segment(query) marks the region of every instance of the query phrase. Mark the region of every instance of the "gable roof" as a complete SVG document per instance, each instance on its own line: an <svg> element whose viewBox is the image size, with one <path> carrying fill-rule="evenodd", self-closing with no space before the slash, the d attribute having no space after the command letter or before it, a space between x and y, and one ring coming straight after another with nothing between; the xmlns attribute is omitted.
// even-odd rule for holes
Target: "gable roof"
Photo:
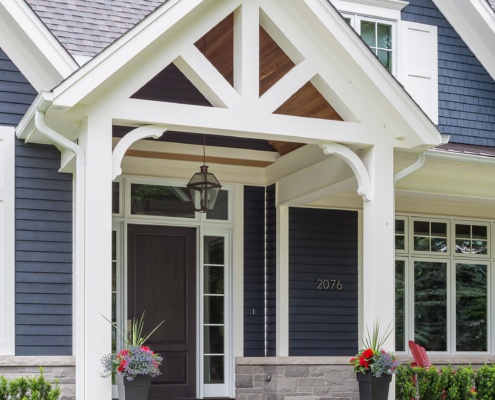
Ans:
<svg viewBox="0 0 495 400"><path fill-rule="evenodd" d="M0 1L0 46L36 90L50 90L79 67L73 58L28 6L24 0L14 0L12 1Z"/></svg>
<svg viewBox="0 0 495 400"><path fill-rule="evenodd" d="M95 107L103 101L113 110L113 121L137 124L165 124L172 130L258 138L317 143L322 140L368 145L374 142L371 132L383 138L393 139L396 147L407 148L430 147L439 144L441 140L438 130L331 5L320 0L310 0L303 2L288 2L266 1L252 4L247 0L212 1L208 0L169 0L73 74L44 99L50 98L47 113L66 113L78 105ZM246 13L259 22L251 25L245 47L251 54L241 57L243 67L255 71L257 63L250 60L259 56L257 45L251 38L257 36L258 25L270 30L297 61L297 65L283 82L261 97L252 90L235 90L219 74L193 44L239 6L252 7L261 7L262 12ZM218 103L208 109L169 103L143 103L139 106L132 94L170 63L178 61L190 79ZM272 112L303 84L312 81L339 110L345 112L344 122L276 115ZM29 127L18 131L19 137L25 138L33 133ZM252 83L242 83L242 88L253 87ZM24 123L29 124L30 115L26 115ZM114 92L118 97L111 101ZM247 95L256 97L244 99Z"/></svg>
<svg viewBox="0 0 495 400"><path fill-rule="evenodd" d="M495 0L432 0L481 63L493 79L495 79Z"/></svg>
<svg viewBox="0 0 495 400"><path fill-rule="evenodd" d="M107 0L74 0L69 2L65 0L25 0L29 5L65 48L73 55L92 57L99 53L148 15L167 0L121 0L117 1Z"/></svg>

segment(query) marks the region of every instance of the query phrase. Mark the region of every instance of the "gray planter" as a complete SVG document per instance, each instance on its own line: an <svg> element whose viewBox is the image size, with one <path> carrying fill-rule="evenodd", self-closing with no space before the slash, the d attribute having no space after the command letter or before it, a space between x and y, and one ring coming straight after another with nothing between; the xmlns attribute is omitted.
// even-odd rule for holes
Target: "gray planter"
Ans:
<svg viewBox="0 0 495 400"><path fill-rule="evenodd" d="M148 393L151 382L151 376L139 375L131 381L124 378L122 374L117 374L115 376L118 389L118 396L119 400L148 400Z"/></svg>

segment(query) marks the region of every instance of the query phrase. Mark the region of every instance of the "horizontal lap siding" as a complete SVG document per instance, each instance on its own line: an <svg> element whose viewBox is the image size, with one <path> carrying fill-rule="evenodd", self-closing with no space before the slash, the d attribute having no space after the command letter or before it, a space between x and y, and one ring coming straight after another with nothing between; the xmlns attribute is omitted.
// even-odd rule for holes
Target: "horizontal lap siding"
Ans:
<svg viewBox="0 0 495 400"><path fill-rule="evenodd" d="M266 356L276 356L276 243L277 239L276 232L276 189L276 185L272 185L266 188L266 307L267 311L266 328Z"/></svg>
<svg viewBox="0 0 495 400"><path fill-rule="evenodd" d="M60 165L60 152L52 146L27 144L17 140L16 151L16 355L72 355L72 176L57 172Z"/></svg>
<svg viewBox="0 0 495 400"><path fill-rule="evenodd" d="M265 338L265 245L265 187L245 187L244 190L244 356L251 357L264 356Z"/></svg>
<svg viewBox="0 0 495 400"><path fill-rule="evenodd" d="M58 172L60 165L60 153L55 147L31 144L16 140L15 159L15 199L16 203L15 216L15 291L16 355L72 355L72 176ZM38 94L0 48L0 125L16 126Z"/></svg>
<svg viewBox="0 0 495 400"><path fill-rule="evenodd" d="M355 353L358 346L358 248L357 213L349 211L297 208L291 208L289 212L289 355L294 356L347 356ZM329 285L328 289L318 289L320 279ZM330 288L334 280L342 285L341 290Z"/></svg>
<svg viewBox="0 0 495 400"><path fill-rule="evenodd" d="M438 27L438 59L439 97L439 128L441 132L450 135L450 142L486 146L495 146L495 82L468 47L431 0L410 0L408 5L402 11L402 19Z"/></svg>

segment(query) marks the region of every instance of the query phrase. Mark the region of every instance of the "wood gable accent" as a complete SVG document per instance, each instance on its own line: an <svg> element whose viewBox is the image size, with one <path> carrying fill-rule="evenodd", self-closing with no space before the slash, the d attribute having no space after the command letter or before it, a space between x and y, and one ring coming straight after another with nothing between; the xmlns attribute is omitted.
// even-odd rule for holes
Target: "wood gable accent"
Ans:
<svg viewBox="0 0 495 400"><path fill-rule="evenodd" d="M193 105L208 106L213 106L206 98L182 72L173 62L165 68L134 94L131 98ZM232 87L234 83L234 14L232 13L194 43L195 46L215 68ZM259 28L259 93L261 97L297 65L280 47L261 25ZM274 112L278 114L311 118L318 118L343 121L337 112L309 80L304 86L295 93ZM129 150L126 155L152 158L179 159L183 160L196 161L194 155L189 158L183 156L177 157L169 153L160 154L156 152L148 152ZM281 155L287 154L305 145L300 143L269 140L269 145ZM216 158L214 162L263 167L270 164L255 162L239 162L229 158L222 159Z"/></svg>

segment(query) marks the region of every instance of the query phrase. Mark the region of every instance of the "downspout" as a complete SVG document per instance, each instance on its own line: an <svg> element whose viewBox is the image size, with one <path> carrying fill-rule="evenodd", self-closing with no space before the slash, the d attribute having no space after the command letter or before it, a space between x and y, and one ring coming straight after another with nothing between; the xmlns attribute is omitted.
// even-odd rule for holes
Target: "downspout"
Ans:
<svg viewBox="0 0 495 400"><path fill-rule="evenodd" d="M426 151L419 153L417 161L413 164L407 167L401 171L394 175L394 183L419 169L424 165L426 157Z"/></svg>
<svg viewBox="0 0 495 400"><path fill-rule="evenodd" d="M45 124L44 120L45 112L36 111L35 118L35 126L40 133L61 147L70 151L76 155L76 185L75 189L76 193L75 216L75 261L74 270L75 310L74 327L73 331L76 337L75 345L76 347L76 398L81 399L85 398L85 301L85 205L84 201L85 193L85 184L86 158L83 149L75 143L66 138Z"/></svg>

